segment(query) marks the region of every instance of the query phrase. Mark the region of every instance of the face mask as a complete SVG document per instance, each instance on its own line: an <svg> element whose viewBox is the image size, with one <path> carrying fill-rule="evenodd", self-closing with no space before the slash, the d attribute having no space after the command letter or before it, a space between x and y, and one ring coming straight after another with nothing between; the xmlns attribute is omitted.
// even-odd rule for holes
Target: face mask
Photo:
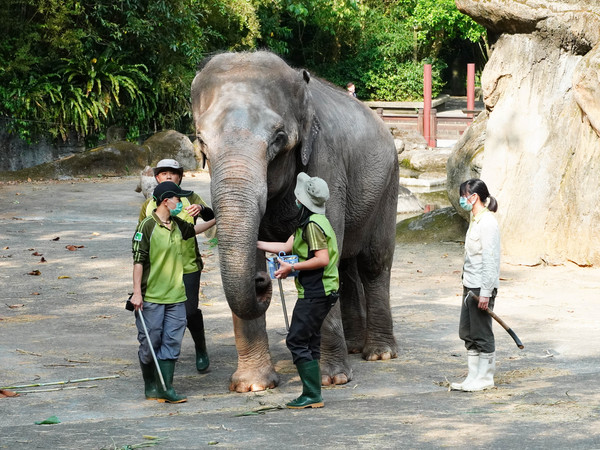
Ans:
<svg viewBox="0 0 600 450"><path fill-rule="evenodd" d="M298 209L301 209L303 205L297 200L295 200L296 205Z"/></svg>
<svg viewBox="0 0 600 450"><path fill-rule="evenodd" d="M459 200L459 205L460 203L461 208L468 212L472 211L473 205L469 203L467 197L461 196Z"/></svg>
<svg viewBox="0 0 600 450"><path fill-rule="evenodd" d="M173 216L177 216L182 211L183 207L183 206L182 202L178 202L176 205L175 209L170 209L170 215Z"/></svg>

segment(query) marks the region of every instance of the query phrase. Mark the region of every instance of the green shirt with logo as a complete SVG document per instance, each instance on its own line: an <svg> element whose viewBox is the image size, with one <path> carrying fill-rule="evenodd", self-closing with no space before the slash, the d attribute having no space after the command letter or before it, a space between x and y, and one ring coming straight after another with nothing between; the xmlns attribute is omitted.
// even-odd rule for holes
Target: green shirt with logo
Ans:
<svg viewBox="0 0 600 450"><path fill-rule="evenodd" d="M195 231L193 225L177 217L172 218L170 230L162 224L156 213L152 212L149 216L142 220L138 225L132 241L132 247L134 264L142 264L143 270L141 288L144 301L161 304L172 304L186 301L186 295L183 280L184 266L182 258L186 241L195 238Z"/></svg>
<svg viewBox="0 0 600 450"><path fill-rule="evenodd" d="M183 254L184 274L192 273L203 270L203 263L196 239L189 239L184 241ZM177 217L191 224L195 224L195 219L184 209L192 204L199 204L205 206L207 206L198 194L194 193L188 197L181 197L180 199L183 205L183 210L179 213ZM139 219L139 223L151 214L157 207L153 197L151 197L146 200L141 209Z"/></svg>

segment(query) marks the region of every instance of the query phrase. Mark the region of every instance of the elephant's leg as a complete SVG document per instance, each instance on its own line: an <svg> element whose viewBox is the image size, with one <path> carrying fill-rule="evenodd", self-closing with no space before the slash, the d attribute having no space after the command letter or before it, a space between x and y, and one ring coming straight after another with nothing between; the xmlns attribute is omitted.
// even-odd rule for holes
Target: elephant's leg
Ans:
<svg viewBox="0 0 600 450"><path fill-rule="evenodd" d="M358 268L365 293L367 314L367 334L361 357L369 361L397 358L397 346L394 335L389 296L392 258L393 254L377 257L372 251L358 256L359 266Z"/></svg>
<svg viewBox="0 0 600 450"><path fill-rule="evenodd" d="M323 385L328 386L334 384L344 384L352 379L352 370L349 364L347 347L345 342L340 309L339 302L336 303L327 316L321 328L321 362L320 362L322 381Z"/></svg>
<svg viewBox="0 0 600 450"><path fill-rule="evenodd" d="M365 343L366 335L366 317L365 300L362 282L358 273L356 259L354 258L349 258L341 261L339 268L340 278L340 303L344 334L348 351L350 353L361 353Z"/></svg>
<svg viewBox="0 0 600 450"><path fill-rule="evenodd" d="M238 354L238 367L236 371L231 377L230 390L239 392L258 391L276 387L279 382L279 377L274 368L269 351L265 315L253 320L242 320L232 313L236 346Z"/></svg>

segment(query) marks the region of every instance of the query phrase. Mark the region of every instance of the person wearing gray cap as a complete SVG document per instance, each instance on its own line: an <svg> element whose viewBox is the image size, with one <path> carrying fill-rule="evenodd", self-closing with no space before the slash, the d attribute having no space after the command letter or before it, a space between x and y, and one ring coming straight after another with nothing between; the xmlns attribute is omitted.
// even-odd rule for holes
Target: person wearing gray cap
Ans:
<svg viewBox="0 0 600 450"><path fill-rule="evenodd" d="M186 291L183 280L184 264L182 257L184 242L195 239L195 235L205 231L214 224L214 219L194 225L176 216L182 207L181 199L193 195L192 191L183 191L175 182L167 181L159 184L155 189L153 195L155 207L149 215L139 223L132 240L133 263L133 292L130 301L136 314L136 325L138 329L138 340L140 344L138 352L145 388L145 395L147 399L171 403L179 403L187 400L185 396L178 395L172 386L175 363L179 356L186 323ZM154 370L159 370L163 384L156 381L158 373ZM153 367L154 354L157 359L156 363L158 367ZM143 310L143 317L138 313Z"/></svg>
<svg viewBox="0 0 600 450"><path fill-rule="evenodd" d="M202 373L208 370L210 362L206 346L205 331L202 312L199 308L199 295L201 272L204 264L195 238L184 241L183 255L184 259L184 270L183 279L186 290L187 299L186 303L187 325L195 345L196 355L196 369ZM199 217L205 221L209 221L214 218L214 213L198 194L192 192L189 196L181 198L183 208L176 216L194 225ZM153 170L157 183L168 181L180 185L183 175L183 168L175 159L162 159ZM149 198L142 206L139 217L139 223L148 216L156 206L153 198Z"/></svg>
<svg viewBox="0 0 600 450"><path fill-rule="evenodd" d="M298 300L295 305L286 344L292 355L303 385L302 395L285 405L289 408L298 409L324 407L321 392L321 376L319 364L320 357L321 327L327 315L338 299L339 275L337 266L339 258L336 235L329 221L325 215L325 204L329 197L328 185L323 179L300 172L297 177L297 182L294 192L299 210L299 220L295 233L285 242L272 242L258 241L257 246L259 250L278 254L281 252L297 254L299 263L289 264L280 259L280 268L274 273L276 278L285 278L293 272L297 272L296 285L298 292Z"/></svg>

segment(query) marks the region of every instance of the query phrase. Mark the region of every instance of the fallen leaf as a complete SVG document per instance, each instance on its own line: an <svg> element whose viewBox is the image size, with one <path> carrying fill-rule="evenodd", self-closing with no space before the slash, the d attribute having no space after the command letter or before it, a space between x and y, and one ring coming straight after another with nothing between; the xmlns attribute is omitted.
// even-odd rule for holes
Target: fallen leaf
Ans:
<svg viewBox="0 0 600 450"><path fill-rule="evenodd" d="M38 252L36 250L33 254L32 252L32 256L42 256L44 255Z"/></svg>
<svg viewBox="0 0 600 450"><path fill-rule="evenodd" d="M0 398L7 397L14 397L19 396L19 394L15 392L8 390L4 389L0 389Z"/></svg>
<svg viewBox="0 0 600 450"><path fill-rule="evenodd" d="M49 424L57 424L61 423L59 419L55 416L50 416L50 417L42 421L36 421L35 423L36 425Z"/></svg>
<svg viewBox="0 0 600 450"><path fill-rule="evenodd" d="M31 295L40 295L40 293L38 292L32 292Z"/></svg>
<svg viewBox="0 0 600 450"><path fill-rule="evenodd" d="M29 182L33 181L31 179L31 178L28 177L27 180Z"/></svg>
<svg viewBox="0 0 600 450"><path fill-rule="evenodd" d="M94 236L98 236L101 234L97 232L93 232L92 235Z"/></svg>
<svg viewBox="0 0 600 450"><path fill-rule="evenodd" d="M7 246L3 248L3 250L7 250L10 248Z"/></svg>
<svg viewBox="0 0 600 450"><path fill-rule="evenodd" d="M28 248L28 251L33 251L36 249L32 248Z"/></svg>
<svg viewBox="0 0 600 450"><path fill-rule="evenodd" d="M97 256L91 256L90 259L96 259L99 257Z"/></svg>
<svg viewBox="0 0 600 450"><path fill-rule="evenodd" d="M66 276L62 275L64 276L58 276L58 279L67 279L71 278L70 276Z"/></svg>
<svg viewBox="0 0 600 450"><path fill-rule="evenodd" d="M30 275L34 275L36 276L41 275L41 272L38 270L34 270L28 273Z"/></svg>
<svg viewBox="0 0 600 450"><path fill-rule="evenodd" d="M14 309L22 307L24 307L24 304L20 304L8 305L7 303L8 308Z"/></svg>
<svg viewBox="0 0 600 450"><path fill-rule="evenodd" d="M61 237L56 237L52 239L54 241L58 241L60 238Z"/></svg>
<svg viewBox="0 0 600 450"><path fill-rule="evenodd" d="M48 261L43 257L41 257L40 261L41 263L45 263Z"/></svg>
<svg viewBox="0 0 600 450"><path fill-rule="evenodd" d="M64 247L70 251L75 251L80 248L84 248L84 246L82 245L66 245L68 246Z"/></svg>

